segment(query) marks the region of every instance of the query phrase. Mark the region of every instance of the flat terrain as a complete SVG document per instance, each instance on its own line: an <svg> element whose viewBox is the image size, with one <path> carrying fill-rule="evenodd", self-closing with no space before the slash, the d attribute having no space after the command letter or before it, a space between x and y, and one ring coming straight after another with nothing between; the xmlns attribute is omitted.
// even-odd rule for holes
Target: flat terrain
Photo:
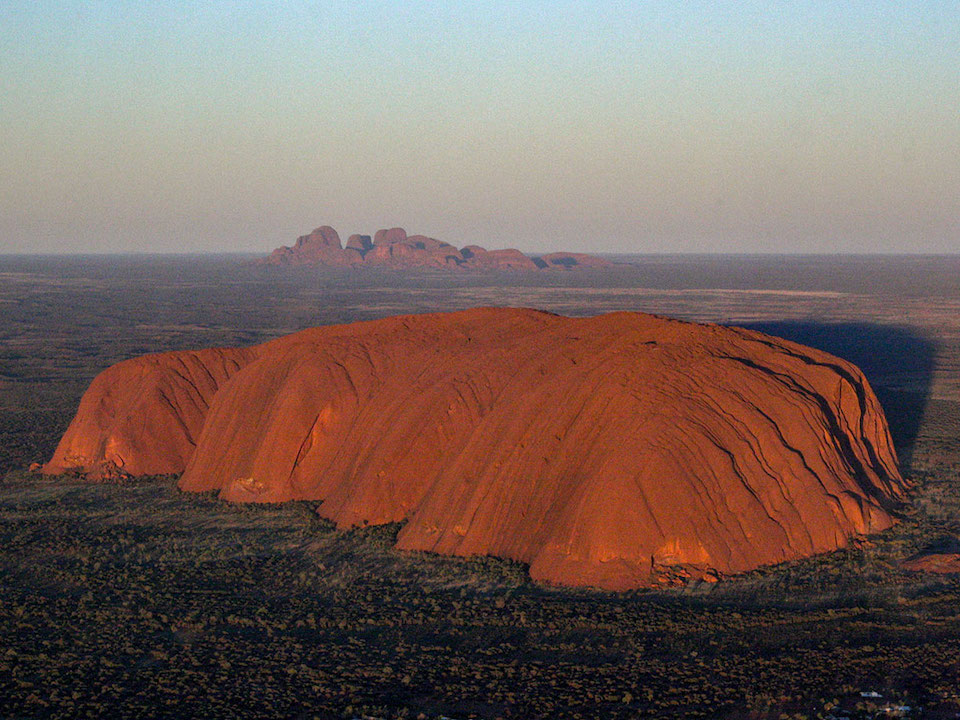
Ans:
<svg viewBox="0 0 960 720"><path fill-rule="evenodd" d="M960 576L908 572L900 564L920 552L952 546L960 530L960 258L631 257L614 270L528 275L324 272L255 267L240 257L0 257L0 697L0 717L356 717L756 717L824 717L834 704L864 718L871 709L858 692L875 689L891 700L924 705L924 717L952 717L960 683ZM313 325L478 305L523 305L576 316L627 309L754 327L826 349L860 364L885 404L905 471L916 483L912 508L893 530L847 550L725 581L666 591L619 594L562 590L532 585L519 565L489 559L466 561L392 551L393 526L337 533L301 502L275 507L240 507L177 491L173 477L98 486L25 474L27 464L47 460L93 375L116 361L146 352L255 343Z"/></svg>

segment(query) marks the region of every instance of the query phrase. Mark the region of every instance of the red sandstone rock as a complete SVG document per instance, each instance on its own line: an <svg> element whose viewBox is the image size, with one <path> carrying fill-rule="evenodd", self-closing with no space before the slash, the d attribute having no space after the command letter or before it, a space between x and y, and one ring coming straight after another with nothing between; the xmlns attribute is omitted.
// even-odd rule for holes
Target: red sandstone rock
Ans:
<svg viewBox="0 0 960 720"><path fill-rule="evenodd" d="M377 246L366 256L367 264L398 268L420 268L456 266L462 261L459 251L448 244L421 236L415 236L431 242L429 244L412 238L402 242L396 242Z"/></svg>
<svg viewBox="0 0 960 720"><path fill-rule="evenodd" d="M74 472L101 479L119 474L136 475L180 473L192 455L210 403L221 386L258 353L255 349L214 349L147 355L118 363L98 375L82 398L77 414L60 442L53 457L42 469L46 473Z"/></svg>
<svg viewBox="0 0 960 720"><path fill-rule="evenodd" d="M346 246L347 249L351 249L359 251L363 255L372 248L373 244L369 235L352 234L348 239Z"/></svg>
<svg viewBox="0 0 960 720"><path fill-rule="evenodd" d="M469 266L493 269L508 269L535 270L539 269L538 265L531 259L518 250L514 249L505 249L487 251L480 253L475 252L473 257L468 260Z"/></svg>
<svg viewBox="0 0 960 720"><path fill-rule="evenodd" d="M904 569L915 572L922 572L938 574L960 574L960 554L956 553L932 553L912 558L901 565Z"/></svg>
<svg viewBox="0 0 960 720"><path fill-rule="evenodd" d="M451 244L432 238L422 235L415 235L407 237L406 242L420 249L431 251L441 250L448 252L453 252L459 255L459 251Z"/></svg>
<svg viewBox="0 0 960 720"><path fill-rule="evenodd" d="M952 535L942 538L924 551L902 563L902 567L908 571L941 574L949 574L960 573L960 538Z"/></svg>
<svg viewBox="0 0 960 720"><path fill-rule="evenodd" d="M480 270L520 270L596 268L608 267L612 263L594 256L577 253L554 253L538 258L530 258L518 250L510 249L489 251L479 246L468 246L461 250L448 243L422 235L408 236L403 228L380 229L376 232L372 244L368 236L355 234L350 236L345 248L341 248L339 236L334 229L324 225L308 235L300 237L292 247L280 247L258 262L274 265L310 265L336 267L352 266L361 267L383 267L396 269L415 268L462 268Z"/></svg>
<svg viewBox="0 0 960 720"><path fill-rule="evenodd" d="M293 247L279 247L261 261L267 264L346 266L362 261L363 257L351 248L349 252L342 248L339 236L334 228L327 226L317 228L309 235L299 237Z"/></svg>
<svg viewBox="0 0 960 720"><path fill-rule="evenodd" d="M301 248L308 248L321 247L341 249L341 242L338 234L335 229L329 226L322 226L317 228L309 236L302 236L297 240L296 247Z"/></svg>
<svg viewBox="0 0 960 720"><path fill-rule="evenodd" d="M309 329L248 350L169 353L121 363L96 378L46 472L72 468L95 473L108 462L130 473L184 471L179 485L186 490L215 490L234 501L322 500L319 513L342 526L408 520L397 541L398 548L462 555L497 555L529 563L532 578L552 583L625 589L697 577L712 578L842 547L858 534L882 530L894 521L889 511L905 490L883 413L863 374L853 365L824 353L756 332L627 313L575 319L519 309L481 309Z"/></svg>
<svg viewBox="0 0 960 720"><path fill-rule="evenodd" d="M614 264L605 259L595 256L581 253L561 252L557 252L544 255L536 258L546 263L545 267L566 269L581 268L601 268L610 267Z"/></svg>
<svg viewBox="0 0 960 720"><path fill-rule="evenodd" d="M381 229L376 232L374 238L374 246L388 245L405 241L407 237L406 231L402 228Z"/></svg>

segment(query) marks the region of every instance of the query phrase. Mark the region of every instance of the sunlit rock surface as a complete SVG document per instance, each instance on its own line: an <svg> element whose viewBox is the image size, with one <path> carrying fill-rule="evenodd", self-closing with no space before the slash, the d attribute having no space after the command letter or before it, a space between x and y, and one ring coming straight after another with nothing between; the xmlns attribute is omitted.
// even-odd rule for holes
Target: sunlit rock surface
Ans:
<svg viewBox="0 0 960 720"><path fill-rule="evenodd" d="M887 528L904 487L882 409L857 367L825 353L756 332L624 312L577 320L532 310L502 308L413 316L310 329L254 347L152 355L120 363L96 377L46 471L103 475L181 472L183 490L218 491L238 503L322 499L319 513L343 526L406 521L397 541L398 548L462 555L497 555L528 563L534 580L624 590L694 577L710 579L841 547L853 536Z"/></svg>

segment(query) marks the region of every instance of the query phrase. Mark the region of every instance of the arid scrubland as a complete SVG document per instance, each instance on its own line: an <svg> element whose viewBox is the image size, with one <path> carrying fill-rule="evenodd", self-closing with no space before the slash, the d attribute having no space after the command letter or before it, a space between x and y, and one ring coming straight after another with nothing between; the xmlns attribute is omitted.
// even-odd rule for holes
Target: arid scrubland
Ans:
<svg viewBox="0 0 960 720"><path fill-rule="evenodd" d="M18 717L288 716L293 717L644 717L817 718L847 707L851 717L866 717L872 706L858 694L873 690L891 702L924 707L922 717L952 717L960 668L960 577L909 571L903 564L960 536L960 292L954 283L958 261L881 260L801 261L789 271L773 260L650 259L647 265L536 280L515 273L447 278L429 273L361 278L340 273L293 272L281 276L231 258L3 259L0 271L0 534L0 714ZM836 552L714 583L695 582L683 588L619 593L554 588L530 583L523 565L492 559L463 560L392 550L397 524L343 532L319 519L310 503L238 507L209 494L181 494L170 477L91 485L68 478L42 480L24 471L28 463L47 461L91 378L109 364L144 352L256 343L312 325L478 305L523 305L579 316L622 308L755 327L835 353L861 366L885 406L906 477L912 481L911 506L892 529Z"/></svg>

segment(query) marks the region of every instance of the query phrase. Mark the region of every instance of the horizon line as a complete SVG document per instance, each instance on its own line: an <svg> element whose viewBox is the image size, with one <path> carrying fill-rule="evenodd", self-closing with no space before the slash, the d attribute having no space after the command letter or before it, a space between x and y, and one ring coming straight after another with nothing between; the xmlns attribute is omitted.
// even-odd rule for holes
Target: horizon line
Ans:
<svg viewBox="0 0 960 720"><path fill-rule="evenodd" d="M845 251L825 252L726 251L706 252L676 251L648 251L642 252L563 250L537 251L525 251L512 247L531 257L538 257L556 252L566 252L604 257L669 257L674 256L697 257L882 257L890 258L901 257L960 257L960 250L953 252L886 252L882 251L868 252ZM0 257L66 258L71 257L162 257L233 256L268 257L271 251L205 250L197 251L99 251L79 252L75 251L57 252L9 252L0 250ZM308 263L290 267L311 267Z"/></svg>

